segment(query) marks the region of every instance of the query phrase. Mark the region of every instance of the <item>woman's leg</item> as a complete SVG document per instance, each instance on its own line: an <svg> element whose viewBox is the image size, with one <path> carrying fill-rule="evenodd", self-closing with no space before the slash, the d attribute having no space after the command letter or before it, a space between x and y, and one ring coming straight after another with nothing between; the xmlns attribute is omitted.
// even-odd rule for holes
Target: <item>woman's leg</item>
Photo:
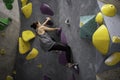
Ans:
<svg viewBox="0 0 120 80"><path fill-rule="evenodd" d="M69 46L65 44L61 43L55 43L51 49L48 51L54 50L58 50L65 51L67 53L65 54L67 59L68 63L73 63L72 54L72 52Z"/></svg>

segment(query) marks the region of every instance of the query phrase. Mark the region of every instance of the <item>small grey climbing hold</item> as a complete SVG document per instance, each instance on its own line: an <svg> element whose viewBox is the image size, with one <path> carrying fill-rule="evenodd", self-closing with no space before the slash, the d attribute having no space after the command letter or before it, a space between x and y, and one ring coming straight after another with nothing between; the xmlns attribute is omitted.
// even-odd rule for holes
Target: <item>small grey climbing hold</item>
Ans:
<svg viewBox="0 0 120 80"><path fill-rule="evenodd" d="M66 24L69 26L70 26L70 19L68 18L66 18L65 23Z"/></svg>
<svg viewBox="0 0 120 80"><path fill-rule="evenodd" d="M5 55L6 54L6 50L4 49L0 49L0 55Z"/></svg>
<svg viewBox="0 0 120 80"><path fill-rule="evenodd" d="M5 32L2 32L1 35L1 37L5 37Z"/></svg>

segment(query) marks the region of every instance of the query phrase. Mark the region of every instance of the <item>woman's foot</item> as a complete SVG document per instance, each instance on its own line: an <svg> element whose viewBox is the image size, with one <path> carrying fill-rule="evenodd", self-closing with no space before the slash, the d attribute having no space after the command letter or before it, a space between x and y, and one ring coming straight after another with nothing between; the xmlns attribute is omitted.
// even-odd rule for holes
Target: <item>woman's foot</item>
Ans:
<svg viewBox="0 0 120 80"><path fill-rule="evenodd" d="M76 71L75 72L79 74L79 68L78 64L74 64L72 68Z"/></svg>
<svg viewBox="0 0 120 80"><path fill-rule="evenodd" d="M79 75L79 67L77 63L68 63L65 65L69 68L73 68Z"/></svg>

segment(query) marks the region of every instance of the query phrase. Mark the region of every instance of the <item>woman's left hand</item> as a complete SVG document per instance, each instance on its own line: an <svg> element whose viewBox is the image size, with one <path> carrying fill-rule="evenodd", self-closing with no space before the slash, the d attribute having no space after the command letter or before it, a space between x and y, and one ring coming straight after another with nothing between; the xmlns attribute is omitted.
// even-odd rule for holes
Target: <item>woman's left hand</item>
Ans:
<svg viewBox="0 0 120 80"><path fill-rule="evenodd" d="M46 17L47 20L51 20L51 18L50 17Z"/></svg>

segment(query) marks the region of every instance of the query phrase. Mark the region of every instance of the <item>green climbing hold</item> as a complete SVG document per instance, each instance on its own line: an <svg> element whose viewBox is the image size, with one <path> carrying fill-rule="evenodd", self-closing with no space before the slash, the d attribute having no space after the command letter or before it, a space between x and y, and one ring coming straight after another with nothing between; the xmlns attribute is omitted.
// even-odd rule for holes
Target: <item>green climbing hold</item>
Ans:
<svg viewBox="0 0 120 80"><path fill-rule="evenodd" d="M8 23L12 21L12 19L10 18L1 18L0 16L0 23L6 25L10 24Z"/></svg>
<svg viewBox="0 0 120 80"><path fill-rule="evenodd" d="M13 4L14 0L3 0L3 1L5 5L8 10L11 10L13 7L12 2Z"/></svg>
<svg viewBox="0 0 120 80"><path fill-rule="evenodd" d="M10 3L5 3L7 9L10 10L13 8L12 4Z"/></svg>
<svg viewBox="0 0 120 80"><path fill-rule="evenodd" d="M12 21L10 18L1 18L0 16L0 31L4 30L7 25Z"/></svg>
<svg viewBox="0 0 120 80"><path fill-rule="evenodd" d="M4 3L13 3L15 1L13 0L3 0Z"/></svg>
<svg viewBox="0 0 120 80"><path fill-rule="evenodd" d="M0 31L4 30L5 27L1 25L0 26Z"/></svg>

